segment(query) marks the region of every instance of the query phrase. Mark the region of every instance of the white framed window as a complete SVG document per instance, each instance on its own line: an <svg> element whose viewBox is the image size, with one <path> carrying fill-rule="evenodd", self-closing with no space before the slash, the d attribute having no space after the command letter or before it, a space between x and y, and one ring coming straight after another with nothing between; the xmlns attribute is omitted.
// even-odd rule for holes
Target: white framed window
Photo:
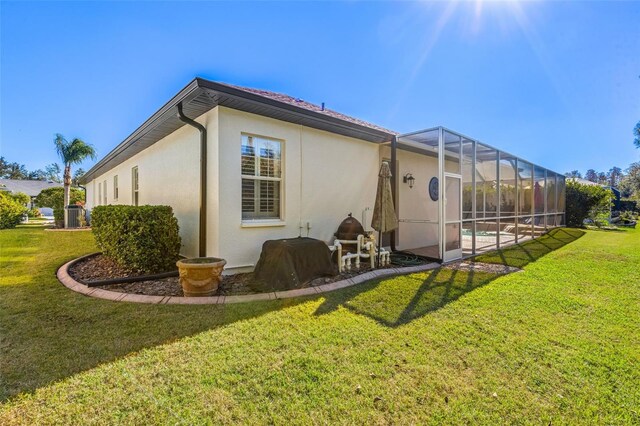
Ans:
<svg viewBox="0 0 640 426"><path fill-rule="evenodd" d="M104 180L103 185L103 204L106 205L107 205L107 180Z"/></svg>
<svg viewBox="0 0 640 426"><path fill-rule="evenodd" d="M97 195L96 205L101 205L102 197L102 185L99 181L97 185L98 190Z"/></svg>
<svg viewBox="0 0 640 426"><path fill-rule="evenodd" d="M242 220L262 220L281 219L282 181L282 141L251 135L242 135L241 162L242 190Z"/></svg>
<svg viewBox="0 0 640 426"><path fill-rule="evenodd" d="M139 200L139 183L138 166L134 166L132 169L132 205L137 206L138 206Z"/></svg>
<svg viewBox="0 0 640 426"><path fill-rule="evenodd" d="M114 200L118 200L119 194L118 179L118 175L115 175L113 178L113 196Z"/></svg>

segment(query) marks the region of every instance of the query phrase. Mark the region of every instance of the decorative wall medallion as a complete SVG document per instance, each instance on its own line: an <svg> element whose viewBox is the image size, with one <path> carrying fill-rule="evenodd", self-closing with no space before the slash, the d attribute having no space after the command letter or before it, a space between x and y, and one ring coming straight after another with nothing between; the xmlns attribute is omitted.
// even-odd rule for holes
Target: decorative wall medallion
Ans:
<svg viewBox="0 0 640 426"><path fill-rule="evenodd" d="M438 178L433 176L429 182L429 184L428 188L430 197L433 201L437 201L439 193L438 192Z"/></svg>

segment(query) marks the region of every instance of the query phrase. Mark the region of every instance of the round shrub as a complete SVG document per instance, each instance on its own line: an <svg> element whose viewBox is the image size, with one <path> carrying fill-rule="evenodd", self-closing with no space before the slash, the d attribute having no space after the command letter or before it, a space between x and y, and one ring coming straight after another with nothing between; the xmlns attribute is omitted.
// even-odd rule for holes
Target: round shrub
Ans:
<svg viewBox="0 0 640 426"><path fill-rule="evenodd" d="M21 222L26 211L26 207L14 199L11 195L6 193L7 192L0 191L0 229L4 229L13 228Z"/></svg>
<svg viewBox="0 0 640 426"><path fill-rule="evenodd" d="M98 246L104 255L111 258L123 267L139 272L154 273L172 270L176 268L175 264L179 257L179 252L181 245L178 223L170 206L142 206L109 205L94 207L91 213L91 225Z"/></svg>
<svg viewBox="0 0 640 426"><path fill-rule="evenodd" d="M27 211L27 213L29 218L38 218L42 216L42 214L38 208L32 208Z"/></svg>

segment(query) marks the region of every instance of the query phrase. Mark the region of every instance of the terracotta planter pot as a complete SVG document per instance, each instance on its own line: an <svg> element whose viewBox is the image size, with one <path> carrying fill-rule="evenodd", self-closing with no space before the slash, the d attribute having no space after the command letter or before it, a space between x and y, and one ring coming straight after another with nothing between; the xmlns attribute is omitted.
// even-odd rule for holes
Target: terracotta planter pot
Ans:
<svg viewBox="0 0 640 426"><path fill-rule="evenodd" d="M221 278L221 274L227 260L217 258L207 257L202 258L193 258L180 260L176 263L179 269L179 280L183 289L185 297L211 296L217 291Z"/></svg>

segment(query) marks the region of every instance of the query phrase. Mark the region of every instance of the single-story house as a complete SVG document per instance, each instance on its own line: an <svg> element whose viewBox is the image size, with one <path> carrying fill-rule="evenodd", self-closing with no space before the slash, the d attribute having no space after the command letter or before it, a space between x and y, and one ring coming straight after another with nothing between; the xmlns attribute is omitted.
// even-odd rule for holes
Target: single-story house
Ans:
<svg viewBox="0 0 640 426"><path fill-rule="evenodd" d="M63 184L49 180L34 180L4 179L0 179L0 191L6 191L12 193L23 193L29 196L31 200L27 207L30 208L34 207L33 200L42 190L54 187L63 187ZM52 209L45 207L39 209L44 216L52 216Z"/></svg>
<svg viewBox="0 0 640 426"><path fill-rule="evenodd" d="M393 131L284 94L219 83L197 77L86 173L81 181L87 187L87 207L109 204L160 204L172 206L179 223L184 256L213 256L225 258L230 272L254 268L265 240L307 236L331 242L338 225L350 212L369 230L381 161L389 161L394 175L392 182L400 228L382 241L387 245L446 261L535 236L550 227L564 225L564 177L442 127L402 135Z"/></svg>

